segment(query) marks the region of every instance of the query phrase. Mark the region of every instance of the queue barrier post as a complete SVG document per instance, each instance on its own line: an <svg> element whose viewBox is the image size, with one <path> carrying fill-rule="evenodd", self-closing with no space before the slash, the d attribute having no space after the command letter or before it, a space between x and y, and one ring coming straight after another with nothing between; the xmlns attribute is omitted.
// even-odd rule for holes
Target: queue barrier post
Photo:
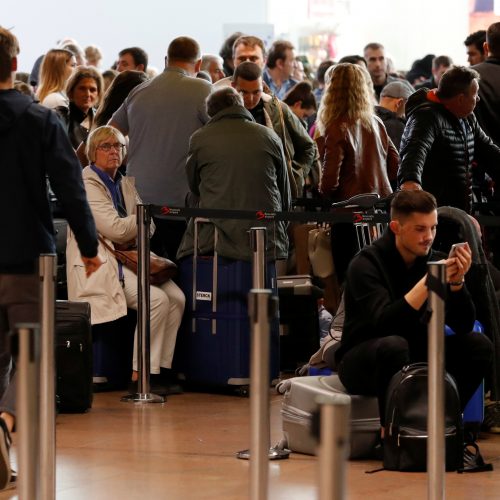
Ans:
<svg viewBox="0 0 500 500"><path fill-rule="evenodd" d="M237 458L250 460L250 499L255 500L263 500L267 498L268 490L268 460L284 459L289 457L289 451L276 448L270 448L270 428L269 385L270 373L269 369L270 357L270 323L276 317L278 310L278 302L269 289L265 289L266 279L265 273L266 267L266 227L252 227L250 231L250 243L252 250L252 264L253 288L249 294L249 315L251 323L250 409L251 420L250 425L251 442L250 449L244 450L237 453Z"/></svg>
<svg viewBox="0 0 500 500"><path fill-rule="evenodd" d="M429 290L429 306L432 314L428 326L428 430L427 453L428 499L433 500L444 499L445 495L445 408L444 387L445 372L444 363L444 352L445 348L444 341L446 277L446 264L442 262L429 262L428 267L428 273L427 286Z"/></svg>
<svg viewBox="0 0 500 500"><path fill-rule="evenodd" d="M134 394L130 394L121 398L121 401L141 404L148 403L165 403L165 397L150 393L150 246L149 241L150 235L151 213L151 205L137 204L137 215L138 263L137 276L138 308L137 331L137 357L138 379L138 392Z"/></svg>
<svg viewBox="0 0 500 500"><path fill-rule="evenodd" d="M55 410L56 375L55 370L55 312L56 294L55 287L57 272L57 256L53 254L41 254L39 260L40 290L41 301L40 308L40 321L41 325L40 348L39 382L40 386L39 423L39 498L46 500L51 500L55 499L56 449Z"/></svg>
<svg viewBox="0 0 500 500"><path fill-rule="evenodd" d="M38 485L40 469L39 440L39 409L38 378L40 367L40 351L39 338L40 328L38 323L21 323L16 325L15 336L13 344L13 355L17 360L17 409L16 424L18 431L18 490L19 500L31 500L39 498L38 494L39 490Z"/></svg>
<svg viewBox="0 0 500 500"><path fill-rule="evenodd" d="M346 482L347 462L349 455L350 414L351 404L349 396L343 398L335 397L321 396L317 398L320 408L318 458L319 456L319 500L343 500L347 498L346 491Z"/></svg>

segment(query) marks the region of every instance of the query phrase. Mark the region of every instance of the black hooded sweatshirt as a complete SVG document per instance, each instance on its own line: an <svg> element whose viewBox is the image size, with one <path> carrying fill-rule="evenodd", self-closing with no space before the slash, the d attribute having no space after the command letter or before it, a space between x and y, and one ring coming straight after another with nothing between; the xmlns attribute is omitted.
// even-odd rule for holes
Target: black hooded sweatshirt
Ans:
<svg viewBox="0 0 500 500"><path fill-rule="evenodd" d="M0 90L0 231L1 238L0 253L0 274L22 274L35 272L38 255L44 253L55 253L54 230L48 196L47 179L63 208L71 228L74 232L82 255L86 257L97 256L97 236L94 221L88 204L82 179L81 168L57 115L52 111L37 104L30 98L13 89Z"/></svg>

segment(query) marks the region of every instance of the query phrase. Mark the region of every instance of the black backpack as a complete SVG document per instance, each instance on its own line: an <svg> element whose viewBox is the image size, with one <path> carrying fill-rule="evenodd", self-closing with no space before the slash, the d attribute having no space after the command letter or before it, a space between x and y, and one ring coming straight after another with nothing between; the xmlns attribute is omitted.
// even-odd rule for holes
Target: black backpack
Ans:
<svg viewBox="0 0 500 500"><path fill-rule="evenodd" d="M427 363L414 363L406 366L393 376L388 388L386 406L386 419L384 441L384 469L402 471L426 471L427 453L428 381L428 368ZM463 467L463 429L460 400L456 384L452 376L445 373L445 421L446 471L454 471Z"/></svg>

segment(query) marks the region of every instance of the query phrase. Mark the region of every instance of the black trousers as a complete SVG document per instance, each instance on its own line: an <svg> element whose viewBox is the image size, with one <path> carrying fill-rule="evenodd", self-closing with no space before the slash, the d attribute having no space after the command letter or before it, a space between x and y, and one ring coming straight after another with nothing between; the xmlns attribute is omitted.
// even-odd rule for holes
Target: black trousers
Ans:
<svg viewBox="0 0 500 500"><path fill-rule="evenodd" d="M341 381L350 393L359 395L374 396L378 398L381 426L385 425L385 411L386 391L392 376L409 363L422 362L427 362L427 337L421 339L417 342L411 342L400 336L388 336L367 340L357 345L344 354L338 368L338 374ZM489 370L492 359L493 349L492 343L485 335L475 332L450 336L445 337L445 370L455 378L460 397L462 411Z"/></svg>
<svg viewBox="0 0 500 500"><path fill-rule="evenodd" d="M352 223L337 223L332 224L331 237L332 254L336 273L339 284L343 283L345 279L348 266L351 260L360 249L357 240L355 228Z"/></svg>
<svg viewBox="0 0 500 500"><path fill-rule="evenodd" d="M176 255L187 226L186 220L173 220L153 217L156 228L155 232L151 240L151 250L158 255L168 258L173 261L176 261Z"/></svg>

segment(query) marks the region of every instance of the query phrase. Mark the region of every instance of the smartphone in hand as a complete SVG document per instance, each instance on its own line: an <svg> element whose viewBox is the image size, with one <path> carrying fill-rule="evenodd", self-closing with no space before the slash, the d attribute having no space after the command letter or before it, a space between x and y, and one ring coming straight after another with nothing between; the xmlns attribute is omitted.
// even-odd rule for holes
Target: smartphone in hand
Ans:
<svg viewBox="0 0 500 500"><path fill-rule="evenodd" d="M459 243L453 244L450 250L448 257L449 258L455 257L456 249L460 247L464 247L468 244L465 242L461 242Z"/></svg>

